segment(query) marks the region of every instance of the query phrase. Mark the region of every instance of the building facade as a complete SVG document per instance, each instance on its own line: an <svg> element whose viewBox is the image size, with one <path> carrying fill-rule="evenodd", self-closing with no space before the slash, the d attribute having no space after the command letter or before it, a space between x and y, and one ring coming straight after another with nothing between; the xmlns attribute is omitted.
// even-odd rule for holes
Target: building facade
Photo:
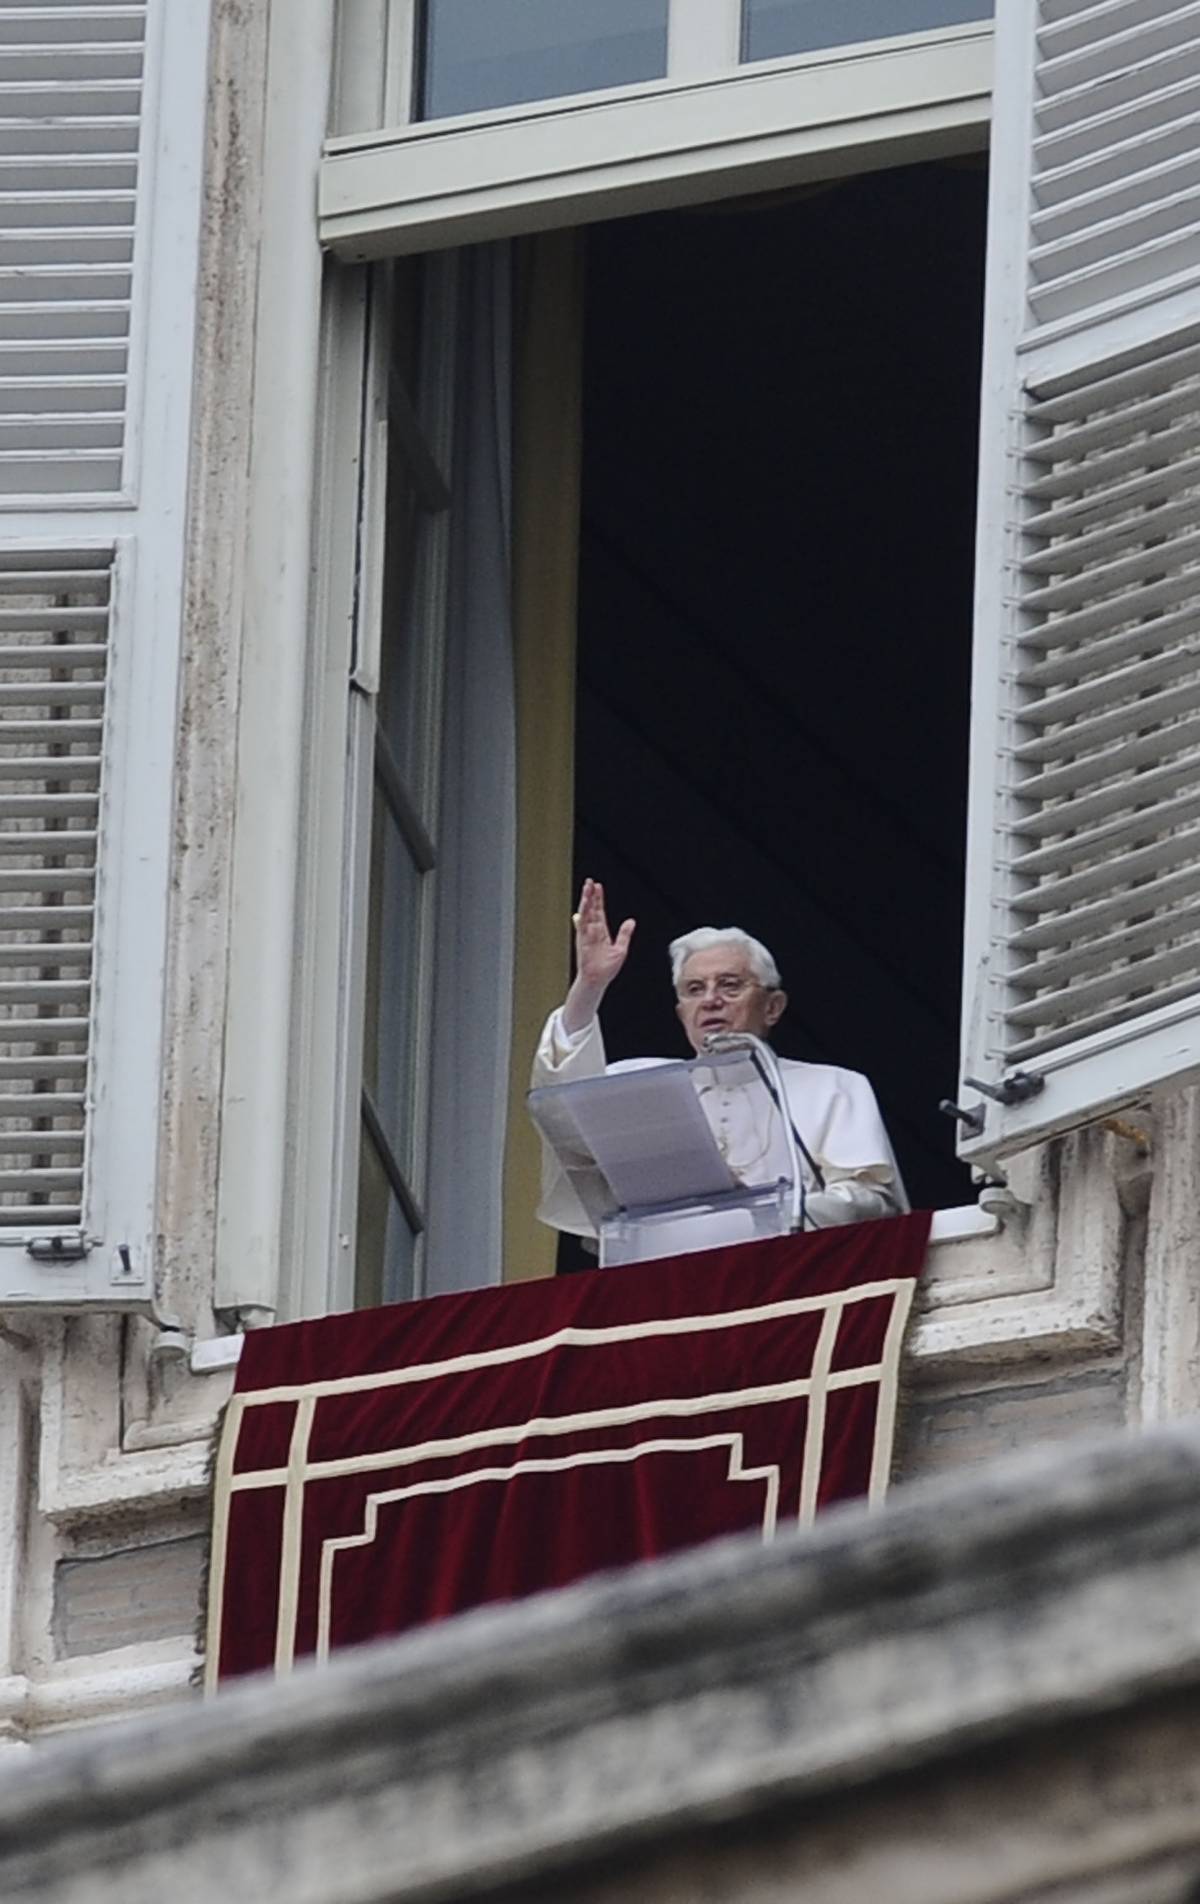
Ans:
<svg viewBox="0 0 1200 1904"><path fill-rule="evenodd" d="M712 284L712 304L767 339L789 232L835 232L851 263L902 202L911 267L873 323L901 366L963 292L944 215L991 169L981 362L958 370L981 393L974 618L952 655L919 649L917 623L954 624L949 515L924 501L943 443L935 392L914 375L911 410L858 404L866 357L805 359L858 484L836 530L849 599L891 518L928 552L929 593L877 628L855 719L837 728L840 685L816 701L839 799L813 830L834 842L807 898L844 942L864 1020L894 984L895 1116L929 1037L916 975L938 970L913 812L935 813L954 733L934 726L935 671L972 668L962 1048L954 1123L980 1182L942 1195L910 1360L901 1479L1046 1439L1190 1413L1200 1386L1197 942L1188 909L1197 881L1195 466L1199 241L1193 195L1195 19L1169 0L1024 0L905 9L904 31L848 41L833 8L718 0L492 11L497 37L481 58L468 7L401 0L79 4L13 10L0 24L8 226L0 259L0 583L5 621L0 1186L0 1736L9 1742L187 1696L195 1664L212 1434L246 1327L550 1270L519 1102L535 1027L565 984L574 810L611 817L595 785L631 776L628 723L597 776L576 716L624 626L590 595L587 534L614 497L656 523L662 474L631 453L602 479L589 453L610 395L618 442L672 382L657 343L645 383L587 385L598 337L650 329L649 276L613 280L626 232L684 260L704 231L753 232L760 279ZM785 348L761 387L741 352L707 360L726 409L755 415L754 451L721 489L738 437L691 361L672 434L721 504L735 552L804 464L784 426L777 470L760 463ZM846 765L882 698L900 711L887 733L910 773L887 811ZM834 337L862 313L862 292L814 271L803 292ZM840 645L828 627L774 634L773 679L798 642L814 684ZM850 890L885 891L894 859L898 909L869 941ZM802 555L835 531L811 514L794 531ZM707 588L705 537L694 535L682 565ZM835 487L823 447L809 492Z"/></svg>

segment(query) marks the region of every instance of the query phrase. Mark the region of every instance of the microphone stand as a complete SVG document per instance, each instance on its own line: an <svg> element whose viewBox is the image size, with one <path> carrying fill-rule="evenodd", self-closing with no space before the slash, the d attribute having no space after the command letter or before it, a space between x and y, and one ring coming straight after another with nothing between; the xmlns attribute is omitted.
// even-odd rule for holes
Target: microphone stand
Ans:
<svg viewBox="0 0 1200 1904"><path fill-rule="evenodd" d="M824 1189L824 1177L796 1128L787 1105L781 1069L777 1055L769 1043L751 1032L713 1032L703 1039L703 1051L714 1053L738 1050L747 1051L759 1077L783 1120L792 1176L791 1227L793 1232L803 1231L806 1219L806 1187L801 1155L812 1171L818 1187Z"/></svg>

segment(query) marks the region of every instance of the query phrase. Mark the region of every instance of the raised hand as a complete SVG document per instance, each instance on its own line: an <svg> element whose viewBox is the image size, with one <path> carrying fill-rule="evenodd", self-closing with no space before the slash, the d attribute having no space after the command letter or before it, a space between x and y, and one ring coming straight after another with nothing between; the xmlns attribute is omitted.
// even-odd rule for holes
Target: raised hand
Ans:
<svg viewBox="0 0 1200 1904"><path fill-rule="evenodd" d="M602 883L588 878L583 883L578 910L574 916L575 934L576 976L564 1007L563 1022L568 1032L580 1031L591 1021L608 987L624 965L636 923L633 918L626 918L614 936L609 931Z"/></svg>

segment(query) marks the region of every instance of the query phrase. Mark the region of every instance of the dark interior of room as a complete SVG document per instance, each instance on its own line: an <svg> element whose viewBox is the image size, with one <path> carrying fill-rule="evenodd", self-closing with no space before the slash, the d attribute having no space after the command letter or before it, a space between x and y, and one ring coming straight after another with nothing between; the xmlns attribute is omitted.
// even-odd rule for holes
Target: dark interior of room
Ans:
<svg viewBox="0 0 1200 1904"><path fill-rule="evenodd" d="M862 1069L874 1082L915 1207L949 1207L973 1198L939 1099L955 1091L958 1045L976 454L986 182L983 160L935 163L863 176L779 199L616 221L589 232L577 760L576 869L605 881L613 923L630 913L639 921L629 964L603 1008L609 1056L687 1054L674 1015L665 945L692 925L740 923L774 950L792 1001L775 1041L781 1054Z"/></svg>

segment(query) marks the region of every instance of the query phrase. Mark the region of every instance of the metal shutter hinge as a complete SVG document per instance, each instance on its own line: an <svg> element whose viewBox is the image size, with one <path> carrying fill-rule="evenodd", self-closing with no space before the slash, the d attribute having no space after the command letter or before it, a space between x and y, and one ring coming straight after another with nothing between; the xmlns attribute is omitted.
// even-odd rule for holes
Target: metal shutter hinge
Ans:
<svg viewBox="0 0 1200 1904"><path fill-rule="evenodd" d="M24 1245L27 1255L37 1262L45 1264L60 1264L80 1261L87 1257L92 1247L90 1239L82 1231L25 1237Z"/></svg>
<svg viewBox="0 0 1200 1904"><path fill-rule="evenodd" d="M989 1083L974 1077L965 1077L963 1081L967 1085L978 1090L987 1097L1005 1106L1013 1106L1030 1100L1044 1091L1045 1081L1043 1077L1018 1070L1011 1073L998 1084Z"/></svg>

